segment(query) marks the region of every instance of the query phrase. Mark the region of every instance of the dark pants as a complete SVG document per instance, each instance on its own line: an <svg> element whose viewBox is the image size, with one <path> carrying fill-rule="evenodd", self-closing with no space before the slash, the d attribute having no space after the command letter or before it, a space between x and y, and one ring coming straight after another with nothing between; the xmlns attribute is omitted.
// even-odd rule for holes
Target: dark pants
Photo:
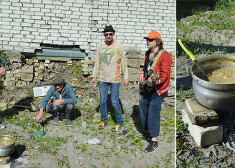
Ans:
<svg viewBox="0 0 235 168"><path fill-rule="evenodd" d="M54 118L55 117L60 116L65 116L65 119L71 119L71 115L73 110L74 110L74 104L65 104L59 105L56 111L53 110L53 103L48 103L46 106L46 112L53 113Z"/></svg>
<svg viewBox="0 0 235 168"><path fill-rule="evenodd" d="M143 96L141 97L140 106L140 117L143 127L144 131L147 128L151 137L158 137L160 132L160 117L161 105L163 101L164 98L160 97L149 97Z"/></svg>

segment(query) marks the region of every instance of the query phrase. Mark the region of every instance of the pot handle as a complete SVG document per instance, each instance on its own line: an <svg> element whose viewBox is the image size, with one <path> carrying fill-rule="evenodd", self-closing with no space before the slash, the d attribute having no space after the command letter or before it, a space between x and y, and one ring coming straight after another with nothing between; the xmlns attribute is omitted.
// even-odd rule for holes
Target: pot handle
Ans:
<svg viewBox="0 0 235 168"><path fill-rule="evenodd" d="M193 76L193 73L191 68L186 64L185 65L186 69L186 73L190 75L191 76Z"/></svg>

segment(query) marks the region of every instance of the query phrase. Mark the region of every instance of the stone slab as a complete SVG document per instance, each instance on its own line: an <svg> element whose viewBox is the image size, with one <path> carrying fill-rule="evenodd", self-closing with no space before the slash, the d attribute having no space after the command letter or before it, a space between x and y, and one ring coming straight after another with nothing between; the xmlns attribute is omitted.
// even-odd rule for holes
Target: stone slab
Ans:
<svg viewBox="0 0 235 168"><path fill-rule="evenodd" d="M26 81L32 81L33 79L33 74L27 73L22 73L21 78L21 80Z"/></svg>
<svg viewBox="0 0 235 168"><path fill-rule="evenodd" d="M140 69L141 68L128 68L128 73L131 74L139 74L140 72L139 73Z"/></svg>
<svg viewBox="0 0 235 168"><path fill-rule="evenodd" d="M132 82L138 81L138 78L139 74L137 75L128 75L128 79L131 83Z"/></svg>
<svg viewBox="0 0 235 168"><path fill-rule="evenodd" d="M68 142L67 145L66 150L69 162L71 168L76 168L80 167L80 164L78 158L76 154L76 150L75 152L72 142Z"/></svg>
<svg viewBox="0 0 235 168"><path fill-rule="evenodd" d="M218 124L205 124L200 126L198 125L192 124L184 108L182 111L182 118L184 123L188 124L188 130L190 134L191 135L198 146L202 147L222 142L223 134L223 127Z"/></svg>
<svg viewBox="0 0 235 168"><path fill-rule="evenodd" d="M0 157L0 167L2 167L2 165L5 165L9 163L10 159L10 157L8 156L6 157Z"/></svg>
<svg viewBox="0 0 235 168"><path fill-rule="evenodd" d="M207 123L218 122L219 118L218 114L213 110L211 110L199 104L196 98L190 98L185 101L185 110L188 115L189 119L191 120L192 124L194 124L198 125Z"/></svg>

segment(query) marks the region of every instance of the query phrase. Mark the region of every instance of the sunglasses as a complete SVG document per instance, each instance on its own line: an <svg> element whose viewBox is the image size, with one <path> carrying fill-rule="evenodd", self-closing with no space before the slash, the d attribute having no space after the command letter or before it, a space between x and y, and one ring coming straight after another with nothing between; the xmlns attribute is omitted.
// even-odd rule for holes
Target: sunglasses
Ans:
<svg viewBox="0 0 235 168"><path fill-rule="evenodd" d="M105 33L104 36L113 36L113 33Z"/></svg>
<svg viewBox="0 0 235 168"><path fill-rule="evenodd" d="M147 39L145 40L151 42L155 40L156 39Z"/></svg>
<svg viewBox="0 0 235 168"><path fill-rule="evenodd" d="M62 84L64 83L60 84L54 84L55 87L60 86L64 85Z"/></svg>

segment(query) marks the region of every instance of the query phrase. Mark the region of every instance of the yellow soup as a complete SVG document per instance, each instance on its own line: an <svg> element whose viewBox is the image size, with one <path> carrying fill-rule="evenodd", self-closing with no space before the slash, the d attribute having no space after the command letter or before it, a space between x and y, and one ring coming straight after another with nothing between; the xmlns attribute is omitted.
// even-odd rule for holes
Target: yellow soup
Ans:
<svg viewBox="0 0 235 168"><path fill-rule="evenodd" d="M223 68L209 71L208 73L207 71L209 82L221 84L231 84L235 83L235 68L231 68L232 67L228 68Z"/></svg>
<svg viewBox="0 0 235 168"><path fill-rule="evenodd" d="M14 143L12 142L4 141L0 141L0 146L6 145L10 145Z"/></svg>

